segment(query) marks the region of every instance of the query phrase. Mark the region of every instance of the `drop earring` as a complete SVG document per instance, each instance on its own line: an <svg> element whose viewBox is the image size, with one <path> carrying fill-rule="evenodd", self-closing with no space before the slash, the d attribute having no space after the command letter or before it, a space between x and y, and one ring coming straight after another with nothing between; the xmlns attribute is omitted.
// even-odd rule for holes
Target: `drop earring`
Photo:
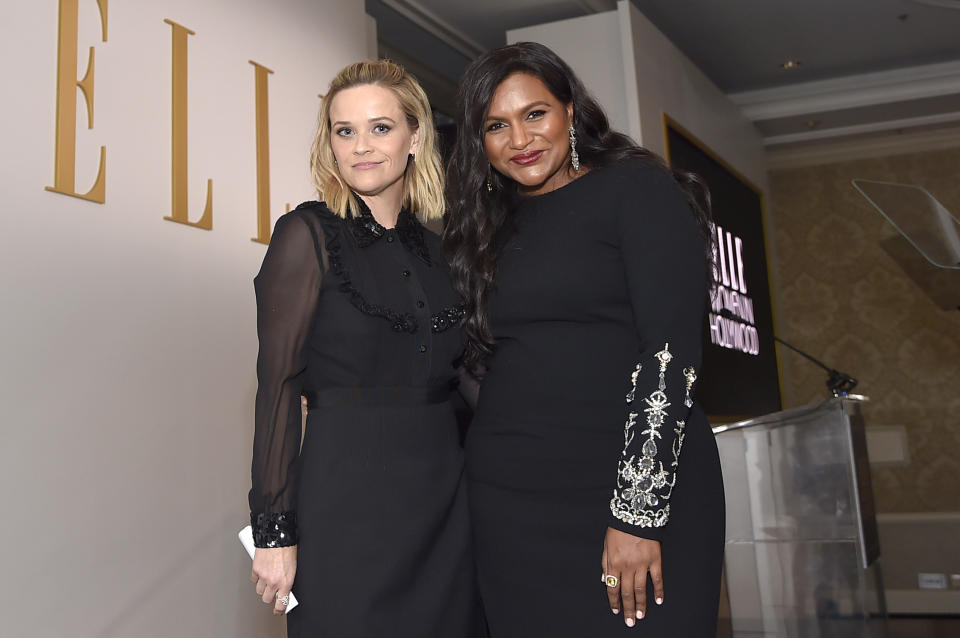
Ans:
<svg viewBox="0 0 960 638"><path fill-rule="evenodd" d="M571 154L570 159L573 169L578 173L580 169L580 162L578 153L576 149L577 138L573 124L569 128L569 134Z"/></svg>

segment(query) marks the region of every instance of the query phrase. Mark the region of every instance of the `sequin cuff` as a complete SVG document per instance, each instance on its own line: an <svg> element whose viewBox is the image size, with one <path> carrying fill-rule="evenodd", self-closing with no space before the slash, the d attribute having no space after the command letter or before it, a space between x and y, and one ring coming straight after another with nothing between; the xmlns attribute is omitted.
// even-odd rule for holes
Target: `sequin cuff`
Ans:
<svg viewBox="0 0 960 638"><path fill-rule="evenodd" d="M297 530L297 517L294 511L275 513L251 513L251 524L253 532L254 546L260 548L272 548L296 545L298 541Z"/></svg>

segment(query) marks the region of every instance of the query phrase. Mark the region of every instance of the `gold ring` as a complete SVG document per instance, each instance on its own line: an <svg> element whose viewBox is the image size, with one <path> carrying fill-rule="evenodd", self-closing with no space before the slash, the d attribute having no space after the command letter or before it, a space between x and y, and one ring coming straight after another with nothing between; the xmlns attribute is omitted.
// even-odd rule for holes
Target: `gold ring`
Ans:
<svg viewBox="0 0 960 638"><path fill-rule="evenodd" d="M605 583L607 587L611 588L615 588L619 582L618 578L614 575L609 574L605 576Z"/></svg>

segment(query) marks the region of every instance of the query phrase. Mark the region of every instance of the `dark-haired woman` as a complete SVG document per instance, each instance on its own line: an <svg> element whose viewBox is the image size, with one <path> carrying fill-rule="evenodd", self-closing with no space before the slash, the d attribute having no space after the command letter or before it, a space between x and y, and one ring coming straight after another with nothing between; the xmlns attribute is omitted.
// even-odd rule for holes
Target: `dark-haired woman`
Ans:
<svg viewBox="0 0 960 638"><path fill-rule="evenodd" d="M724 533L724 503L718 454L712 433L695 399L710 256L708 197L695 176L672 172L657 158L611 129L600 107L561 58L540 44L522 43L490 52L469 66L460 88L459 135L448 171L449 221L444 238L455 287L473 304L465 326L471 339L465 360L485 375L467 445L469 492L481 593L493 638L613 636L632 629L648 636L715 637Z"/></svg>

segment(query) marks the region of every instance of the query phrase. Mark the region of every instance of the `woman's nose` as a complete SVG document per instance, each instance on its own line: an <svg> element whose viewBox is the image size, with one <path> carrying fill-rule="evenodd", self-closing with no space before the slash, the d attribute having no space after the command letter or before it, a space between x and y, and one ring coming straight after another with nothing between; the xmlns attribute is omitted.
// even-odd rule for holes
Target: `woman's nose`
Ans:
<svg viewBox="0 0 960 638"><path fill-rule="evenodd" d="M523 126L515 126L510 128L511 132L510 139L511 147L517 149L523 149L529 144L531 137Z"/></svg>
<svg viewBox="0 0 960 638"><path fill-rule="evenodd" d="M371 150L371 148L367 136L363 134L358 134L355 138L355 142L353 152L356 154L363 154Z"/></svg>

